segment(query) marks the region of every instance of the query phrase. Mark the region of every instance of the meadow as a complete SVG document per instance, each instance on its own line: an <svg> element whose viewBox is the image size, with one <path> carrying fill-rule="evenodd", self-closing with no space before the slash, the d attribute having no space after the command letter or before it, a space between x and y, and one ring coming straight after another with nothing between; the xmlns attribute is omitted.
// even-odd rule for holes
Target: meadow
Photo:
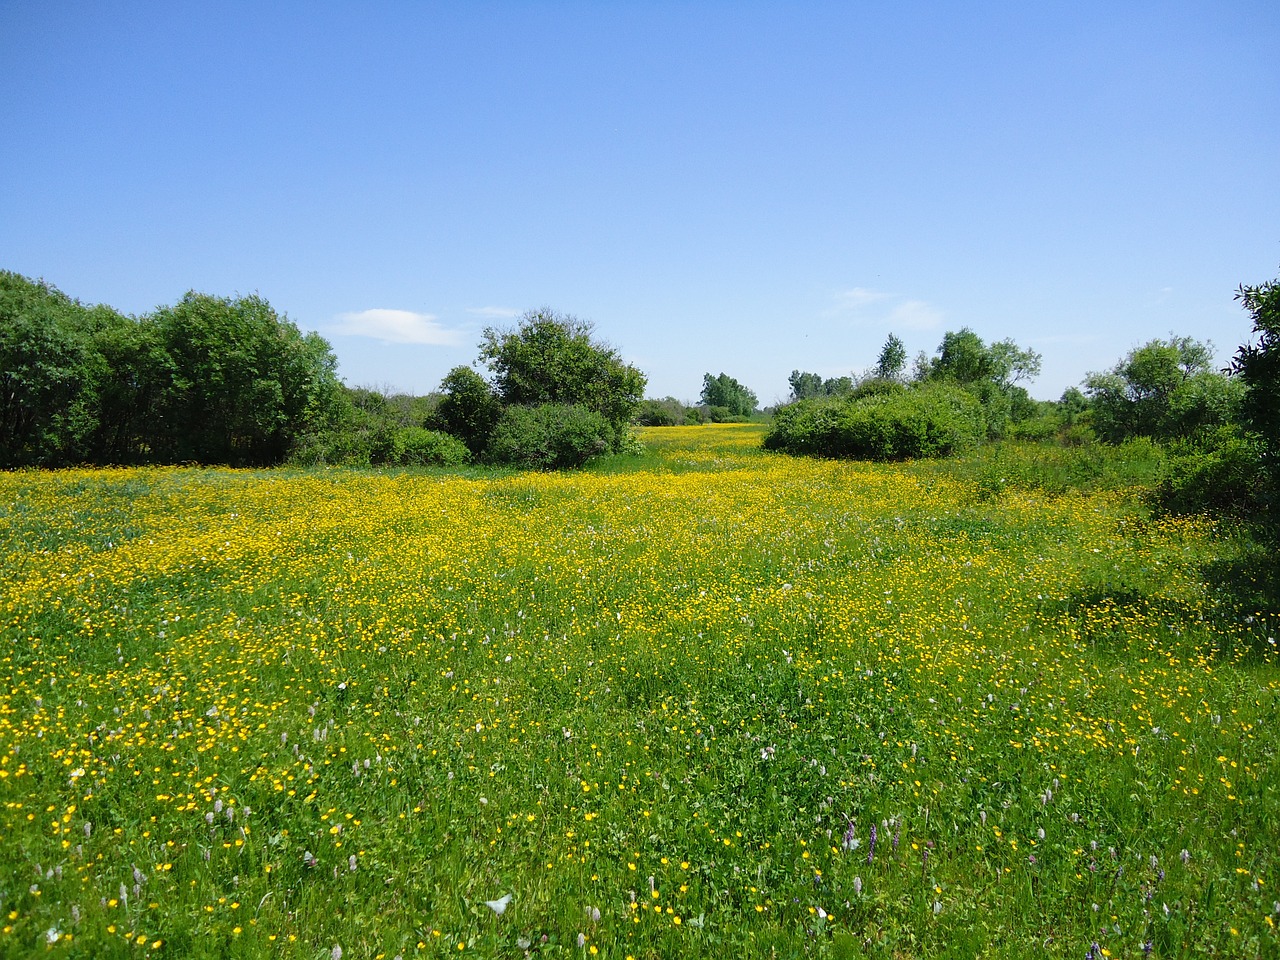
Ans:
<svg viewBox="0 0 1280 960"><path fill-rule="evenodd" d="M880 465L789 458L760 451L760 426L649 429L643 458L610 460L584 472L147 469L0 473L0 911L0 956L369 958L463 956L665 957L1276 956L1280 949L1280 783L1276 611L1249 607L1219 574L1239 555L1237 534L1207 518L1158 518L1143 505L1141 477L1086 458L1039 465L1031 455L980 453L966 461Z"/></svg>

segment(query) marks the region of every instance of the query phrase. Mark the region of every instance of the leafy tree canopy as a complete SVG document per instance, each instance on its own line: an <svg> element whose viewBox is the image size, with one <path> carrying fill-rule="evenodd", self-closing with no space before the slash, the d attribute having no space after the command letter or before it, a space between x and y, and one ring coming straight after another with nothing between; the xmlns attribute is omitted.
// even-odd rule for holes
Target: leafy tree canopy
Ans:
<svg viewBox="0 0 1280 960"><path fill-rule="evenodd" d="M907 354L905 346L901 339L890 333L877 360L875 371L875 376L880 379L892 381L896 381L901 379L906 366Z"/></svg>
<svg viewBox="0 0 1280 960"><path fill-rule="evenodd" d="M701 397L701 402L710 407L719 407L727 409L732 416L746 417L755 411L758 401L755 393L732 377L722 372L717 376L705 373Z"/></svg>
<svg viewBox="0 0 1280 960"><path fill-rule="evenodd" d="M1164 440L1187 436L1197 431L1232 422L1244 389L1241 383L1213 370L1213 345L1186 337L1171 337L1167 340L1155 339L1133 350L1109 372L1088 374L1084 389L1090 398L1094 431L1104 440L1118 442L1138 435Z"/></svg>
<svg viewBox="0 0 1280 960"><path fill-rule="evenodd" d="M490 368L499 401L505 406L533 406L542 404L579 405L599 414L620 434L626 428L643 396L646 378L642 372L623 361L614 347L594 340L592 323L544 308L525 313L514 330L485 329L480 348L480 358Z"/></svg>
<svg viewBox="0 0 1280 960"><path fill-rule="evenodd" d="M965 386L987 382L999 387L1009 387L1022 381L1033 379L1039 374L1042 356L1034 351L1021 349L1010 338L988 345L968 327L956 332L947 332L938 348L936 357L929 363L926 373L927 379L946 380Z"/></svg>

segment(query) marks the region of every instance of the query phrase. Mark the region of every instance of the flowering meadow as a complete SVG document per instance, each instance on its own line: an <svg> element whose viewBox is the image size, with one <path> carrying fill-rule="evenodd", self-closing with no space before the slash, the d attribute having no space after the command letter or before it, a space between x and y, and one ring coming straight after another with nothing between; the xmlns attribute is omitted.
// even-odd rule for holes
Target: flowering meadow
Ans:
<svg viewBox="0 0 1280 960"><path fill-rule="evenodd" d="M460 956L616 957L1275 956L1280 949L1280 780L1275 612L1243 608L1210 576L1233 542L1209 520L1153 517L1132 488L1043 490L1032 485L979 483L942 464L877 465L796 459L761 451L758 426L650 429L647 455L572 474L154 469L0 474L0 902L0 956L370 958Z"/></svg>

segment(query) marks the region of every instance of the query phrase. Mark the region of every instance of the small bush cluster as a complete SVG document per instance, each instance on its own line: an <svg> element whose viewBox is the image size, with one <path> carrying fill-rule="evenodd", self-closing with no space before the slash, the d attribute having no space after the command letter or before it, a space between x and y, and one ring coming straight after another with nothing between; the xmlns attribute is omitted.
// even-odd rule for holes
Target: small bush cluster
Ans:
<svg viewBox="0 0 1280 960"><path fill-rule="evenodd" d="M696 425L706 422L706 416L700 408L687 405L672 397L667 397L660 399L646 399L639 404L634 420L638 426L663 426Z"/></svg>
<svg viewBox="0 0 1280 960"><path fill-rule="evenodd" d="M613 432L607 420L600 414L581 405L543 404L534 406L513 406L505 409L490 435L486 456L492 463L540 470L576 468L614 448Z"/></svg>
<svg viewBox="0 0 1280 960"><path fill-rule="evenodd" d="M1216 514L1244 518L1258 518L1267 515L1270 507L1269 488L1258 439L1229 428L1224 428L1212 437L1173 445L1169 459L1161 474L1153 495L1155 506L1169 513L1186 514L1208 511Z"/></svg>
<svg viewBox="0 0 1280 960"><path fill-rule="evenodd" d="M799 401L779 410L764 441L766 448L794 454L873 460L897 460L943 456L975 446L987 433L980 403L967 391L945 384L926 384L915 389L872 392L860 397L819 398Z"/></svg>
<svg viewBox="0 0 1280 960"><path fill-rule="evenodd" d="M464 443L476 460L497 465L536 469L576 468L601 454L627 452L630 425L639 407L646 380L644 373L624 362L613 347L594 341L590 323L543 308L524 314L515 330L485 329L479 357L492 372L489 380L470 367L460 366L449 372L440 386L443 396L431 422Z"/></svg>

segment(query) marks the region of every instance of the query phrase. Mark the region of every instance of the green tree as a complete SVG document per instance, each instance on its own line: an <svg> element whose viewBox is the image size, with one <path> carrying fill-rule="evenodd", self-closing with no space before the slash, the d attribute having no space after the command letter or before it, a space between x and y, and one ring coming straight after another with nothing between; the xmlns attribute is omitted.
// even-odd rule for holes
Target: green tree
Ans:
<svg viewBox="0 0 1280 960"><path fill-rule="evenodd" d="M757 405L757 398L755 393L732 377L722 372L717 376L705 373L701 397L702 403L710 407L721 407L726 409L732 417L745 417L753 413Z"/></svg>
<svg viewBox="0 0 1280 960"><path fill-rule="evenodd" d="M1019 385L1019 381L1032 379L1040 372L1041 356L1036 352L1019 348L1012 340L1008 339L988 345L968 327L947 332L938 348L936 357L925 362L917 360L917 373L922 379L953 384L966 389L976 397L983 406L989 437L1002 438L1011 423L1034 415L1035 407L1025 389Z"/></svg>
<svg viewBox="0 0 1280 960"><path fill-rule="evenodd" d="M470 367L461 365L452 369L441 383L442 398L435 415L442 429L463 441L473 454L481 454L487 446L491 432L501 416L502 404L488 382Z"/></svg>
<svg viewBox="0 0 1280 960"><path fill-rule="evenodd" d="M824 395L823 386L823 378L818 374L793 370L788 379L791 389L791 401L813 398Z"/></svg>
<svg viewBox="0 0 1280 960"><path fill-rule="evenodd" d="M314 333L303 335L293 323L278 315L267 301L255 295L233 299L189 292L177 305L159 309L154 316L162 343L173 365L173 382L159 413L154 447L161 460L254 465L281 463L297 435L328 416L337 398L336 360L327 342Z"/></svg>
<svg viewBox="0 0 1280 960"><path fill-rule="evenodd" d="M1243 384L1214 370L1212 345L1186 337L1172 337L1167 340L1155 339L1133 350L1109 372L1089 374L1085 381L1085 392L1090 396L1093 428L1100 438L1113 443L1141 435L1159 440L1170 440L1232 422L1243 392Z"/></svg>
<svg viewBox="0 0 1280 960"><path fill-rule="evenodd" d="M52 285L0 270L0 466L40 465L54 466L77 462L86 456L97 422L97 389L103 366L92 341L90 311Z"/></svg>
<svg viewBox="0 0 1280 960"><path fill-rule="evenodd" d="M102 364L97 388L98 422L92 443L91 459L97 463L123 464L148 462L155 456L154 441L175 377L175 370L156 323L149 316L136 320L106 310L94 316L92 338Z"/></svg>
<svg viewBox="0 0 1280 960"><path fill-rule="evenodd" d="M1280 488L1280 280L1272 280L1256 286L1240 286L1236 298L1250 312L1257 341L1241 345L1232 361L1231 368L1237 375L1245 390L1240 407L1240 423L1254 435L1261 449L1261 466L1273 495L1267 500L1274 504L1274 491Z"/></svg>
<svg viewBox="0 0 1280 960"><path fill-rule="evenodd" d="M548 307L525 313L514 330L485 329L479 355L491 370L497 395L504 406L577 405L600 414L613 430L616 442L622 439L643 396L646 378L640 370L624 362L614 347L593 339L594 325L570 315L557 314Z"/></svg>
<svg viewBox="0 0 1280 960"><path fill-rule="evenodd" d="M904 343L894 334L890 333L884 345L878 358L875 370L875 376L883 380L896 381L902 378L907 363L907 353Z"/></svg>

